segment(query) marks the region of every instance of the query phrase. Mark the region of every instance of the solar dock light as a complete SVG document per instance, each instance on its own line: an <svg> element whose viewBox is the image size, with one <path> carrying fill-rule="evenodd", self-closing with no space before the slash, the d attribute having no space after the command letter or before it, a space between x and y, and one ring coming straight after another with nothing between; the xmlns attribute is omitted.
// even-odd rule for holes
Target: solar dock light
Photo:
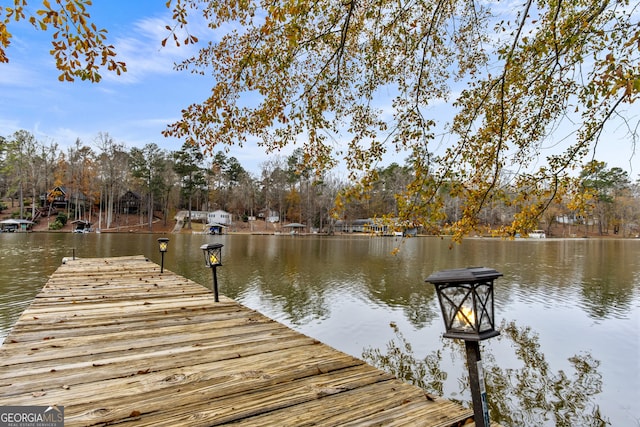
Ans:
<svg viewBox="0 0 640 427"><path fill-rule="evenodd" d="M163 273L164 267L164 256L168 249L168 245L169 239L167 238L158 238L159 250L159 251L161 255L161 273Z"/></svg>
<svg viewBox="0 0 640 427"><path fill-rule="evenodd" d="M221 260L222 253L222 249L223 245L218 243L213 244L205 244L199 248L203 250L205 261L207 267L212 269L213 279L213 284L214 298L215 302L219 302L219 298L218 289L216 268L222 265Z"/></svg>
<svg viewBox="0 0 640 427"><path fill-rule="evenodd" d="M464 340L469 374L475 425L479 427L486 427L490 425L484 379L479 345L479 341L498 336L499 332L495 330L494 307L494 280L503 275L493 269L482 267L474 267L458 269L446 270L433 273L426 280L435 286L445 326L444 337Z"/></svg>

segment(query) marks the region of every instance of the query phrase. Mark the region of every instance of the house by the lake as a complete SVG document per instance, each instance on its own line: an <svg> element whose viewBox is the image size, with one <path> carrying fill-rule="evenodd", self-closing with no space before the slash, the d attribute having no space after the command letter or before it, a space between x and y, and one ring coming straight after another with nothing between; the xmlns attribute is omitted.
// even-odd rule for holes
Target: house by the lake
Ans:
<svg viewBox="0 0 640 427"><path fill-rule="evenodd" d="M119 198L119 204L122 214L138 214L140 210L142 203L142 198L139 193L128 190Z"/></svg>
<svg viewBox="0 0 640 427"><path fill-rule="evenodd" d="M266 209L258 214L258 217L269 223L276 223L280 222L280 217L277 211L275 211L270 209Z"/></svg>
<svg viewBox="0 0 640 427"><path fill-rule="evenodd" d="M367 233L372 235L385 236L413 236L417 235L417 228L414 226L407 226L401 223L396 219L366 218L361 219L347 220L338 220L335 224L335 230L344 233Z"/></svg>
<svg viewBox="0 0 640 427"><path fill-rule="evenodd" d="M223 210L218 210L207 213L207 223L205 227L209 234L223 234L228 226L232 224L232 214L229 213Z"/></svg>
<svg viewBox="0 0 640 427"><path fill-rule="evenodd" d="M207 213L207 223L210 224L215 223L228 226L232 223L232 215L224 210L218 210Z"/></svg>
<svg viewBox="0 0 640 427"><path fill-rule="evenodd" d="M73 232L76 233L87 233L91 231L91 224L89 221L83 220L77 220L73 221L70 222L73 226Z"/></svg>
<svg viewBox="0 0 640 427"><path fill-rule="evenodd" d="M45 208L52 207L50 208L62 211L70 208L74 210L85 209L88 207L90 202L86 195L79 191L72 191L64 186L56 186L45 195L40 195L41 202L41 206Z"/></svg>
<svg viewBox="0 0 640 427"><path fill-rule="evenodd" d="M33 221L22 219L7 219L0 222L0 232L26 232L31 231L34 223Z"/></svg>

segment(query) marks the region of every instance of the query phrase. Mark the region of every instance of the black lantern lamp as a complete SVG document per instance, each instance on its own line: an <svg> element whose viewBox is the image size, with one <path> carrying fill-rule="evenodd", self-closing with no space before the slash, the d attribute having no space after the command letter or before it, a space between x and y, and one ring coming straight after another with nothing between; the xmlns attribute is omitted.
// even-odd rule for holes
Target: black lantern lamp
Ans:
<svg viewBox="0 0 640 427"><path fill-rule="evenodd" d="M467 340L479 341L500 335L495 329L493 280L503 275L492 269L480 267L447 270L434 273L425 280L435 285L446 328L445 337Z"/></svg>
<svg viewBox="0 0 640 427"><path fill-rule="evenodd" d="M493 269L480 267L446 270L434 273L425 280L435 285L445 325L444 337L465 340L465 345L471 390L475 424L479 427L489 426L489 418L479 345L479 341L500 335L495 329L493 281L503 275Z"/></svg>
<svg viewBox="0 0 640 427"><path fill-rule="evenodd" d="M159 250L159 251L161 255L161 273L163 273L164 263L164 256L166 252L167 252L169 239L167 238L158 238Z"/></svg>
<svg viewBox="0 0 640 427"><path fill-rule="evenodd" d="M217 278L216 268L222 265L221 260L222 253L222 249L223 245L218 243L213 244L205 244L200 247L203 251L205 260L205 264L207 267L212 269L213 279L213 285L214 297L215 303L219 301Z"/></svg>

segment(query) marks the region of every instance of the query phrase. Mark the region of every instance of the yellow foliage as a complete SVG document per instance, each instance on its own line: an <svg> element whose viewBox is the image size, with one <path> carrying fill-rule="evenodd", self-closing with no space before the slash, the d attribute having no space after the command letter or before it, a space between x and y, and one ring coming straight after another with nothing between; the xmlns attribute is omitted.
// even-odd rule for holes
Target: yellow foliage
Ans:
<svg viewBox="0 0 640 427"><path fill-rule="evenodd" d="M258 2L254 0L207 1L197 0L167 0L166 5L173 13L162 46L171 41L177 45L197 43L199 38L189 34L189 23L199 14L213 32L198 53L176 68L211 75L214 83L207 99L183 108L181 118L167 127L164 134L213 151L216 146L241 145L250 138L258 139L267 152L298 144L302 149L307 166L315 170L330 169L342 160L354 185L338 196L332 216L343 217L351 200L370 201L372 185L377 179L376 168L389 152L403 153L413 178L397 196L398 220L437 233L448 232L457 240L471 233L500 233L511 236L535 227L550 204L566 203L570 209L587 213L595 195L572 184L569 178L598 143L607 122L640 95L639 33L634 9L599 0L576 0L561 2L526 2L527 10L513 11L514 19L496 20L495 2L456 0L432 2L297 0ZM106 43L106 31L95 27L88 12L91 0L40 0L41 7L27 8L27 0L16 0L0 11L0 61L7 62L12 23L26 19L38 30L52 31L52 53L62 81L101 80L100 69L124 73L126 64L116 61L114 48ZM499 204L509 209L509 226L490 228L482 217ZM457 111L445 128L434 106L446 101ZM551 139L571 141L550 154L544 151ZM556 134L566 122L578 123L568 137ZM637 119L626 122L633 141L637 140ZM441 144L438 136L443 130L450 136L450 144ZM247 107L246 96L254 97L256 103ZM453 199L460 205L447 206Z"/></svg>
<svg viewBox="0 0 640 427"><path fill-rule="evenodd" d="M122 62L116 61L114 47L105 43L106 37L106 30L97 28L95 24L91 22L87 7L92 5L91 0L57 0L53 5L47 0L41 0L41 8L29 8L27 0L13 0L13 7L6 7L0 10L0 62L9 62L7 51L10 46L12 36L8 28L12 23L26 19L36 30L47 31L52 29L52 48L49 53L55 58L56 67L60 71L59 80L72 82L77 78L94 82L99 82L102 77L98 70L105 68L118 74L126 71L126 65Z"/></svg>

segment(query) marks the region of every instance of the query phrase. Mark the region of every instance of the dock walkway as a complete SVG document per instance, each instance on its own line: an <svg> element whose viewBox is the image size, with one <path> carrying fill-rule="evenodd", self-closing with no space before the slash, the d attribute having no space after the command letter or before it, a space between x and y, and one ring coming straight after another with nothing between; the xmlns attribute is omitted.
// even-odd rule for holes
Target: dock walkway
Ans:
<svg viewBox="0 0 640 427"><path fill-rule="evenodd" d="M16 323L0 349L0 405L64 405L65 425L208 426L232 424L246 426L302 426L307 425L350 426L359 425L456 426L470 421L472 412L444 399L429 396L419 388L406 384L358 359L338 351L222 296L217 304L208 288L166 270L160 275L160 267L141 256L129 257L71 260L60 266Z"/></svg>

